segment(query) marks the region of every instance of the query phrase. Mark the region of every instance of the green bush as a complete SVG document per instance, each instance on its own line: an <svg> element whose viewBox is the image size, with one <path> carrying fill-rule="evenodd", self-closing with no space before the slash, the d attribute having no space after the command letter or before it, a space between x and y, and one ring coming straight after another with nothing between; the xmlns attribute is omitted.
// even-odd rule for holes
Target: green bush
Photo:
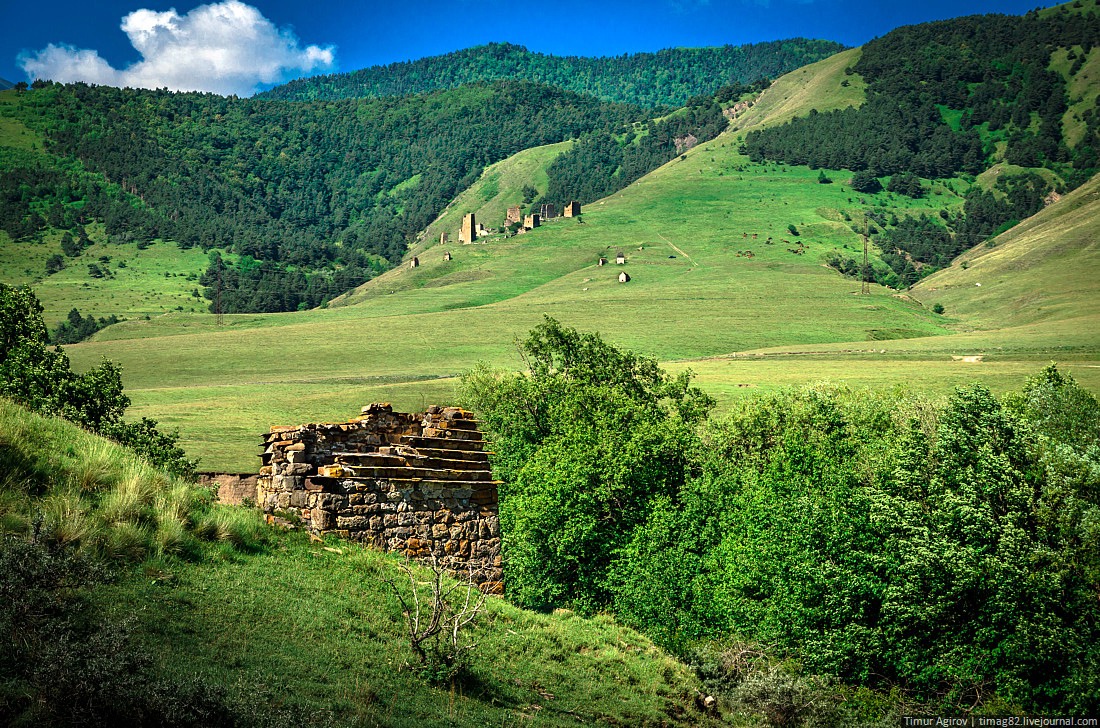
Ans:
<svg viewBox="0 0 1100 728"><path fill-rule="evenodd" d="M131 401L123 392L120 367L106 360L99 366L83 374L72 372L68 358L60 348L49 349L49 335L42 318L42 306L29 288L16 288L0 283L0 388L0 394L35 412L62 417L131 448L158 466L183 477L194 477L195 464L177 444L178 435L157 431L155 420L144 418L138 423L126 423L122 418Z"/></svg>
<svg viewBox="0 0 1100 728"><path fill-rule="evenodd" d="M581 334L548 317L520 346L530 371L523 375L478 368L464 378L463 399L480 416L495 443L494 471L506 482L501 488L501 514L507 590L511 599L535 610L566 606L588 612L609 603L608 571L618 550L628 543L632 530L643 522L657 498L678 493L688 475L695 438L695 427L712 405L712 400L690 385L690 374L669 377L653 360L618 351L593 334Z"/></svg>
<svg viewBox="0 0 1100 728"><path fill-rule="evenodd" d="M960 388L945 406L937 407L910 397L884 397L818 388L763 397L741 404L729 418L710 427L707 472L686 485L678 508L667 507L638 529L616 566L615 608L621 617L673 647L699 637L742 634L800 658L811 672L836 675L850 684L882 688L899 686L909 695L944 707L971 706L978 711L1005 700L1032 710L1097 710L1100 697L1090 685L1100 684L1100 610L1094 597L1100 584L1100 508L1097 502L1100 467L1095 400L1070 381L1049 373L1033 382L1006 408L981 386Z"/></svg>

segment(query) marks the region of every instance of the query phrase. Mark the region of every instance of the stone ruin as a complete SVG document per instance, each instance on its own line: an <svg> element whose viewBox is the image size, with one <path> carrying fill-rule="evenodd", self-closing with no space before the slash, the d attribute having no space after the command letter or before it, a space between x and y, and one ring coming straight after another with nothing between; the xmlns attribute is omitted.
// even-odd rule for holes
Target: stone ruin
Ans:
<svg viewBox="0 0 1100 728"><path fill-rule="evenodd" d="M522 213L519 205L509 206L506 214L505 225L506 226L513 224L520 224L522 221Z"/></svg>
<svg viewBox="0 0 1100 728"><path fill-rule="evenodd" d="M581 215L581 207L580 203L574 200L566 204L563 209L563 214L565 218L575 217Z"/></svg>
<svg viewBox="0 0 1100 728"><path fill-rule="evenodd" d="M523 227L528 230L540 227L541 217L539 213L533 213L525 216L523 223Z"/></svg>
<svg viewBox="0 0 1100 728"><path fill-rule="evenodd" d="M552 203L542 203L540 210L540 214L543 220L549 220L557 217L556 206Z"/></svg>
<svg viewBox="0 0 1100 728"><path fill-rule="evenodd" d="M477 227L474 213L468 213L463 217L459 237L460 243L467 244L473 243L476 239L477 233L476 229Z"/></svg>
<svg viewBox="0 0 1100 728"><path fill-rule="evenodd" d="M359 418L345 423L272 427L266 436L256 491L258 503L270 522L291 525L297 522L317 536L333 535L422 559L436 555L444 568L463 575L471 571L482 589L497 593L502 591L502 576L497 484L492 478L485 443L472 414L460 408L432 406L424 413L395 413L387 403L365 406Z"/></svg>
<svg viewBox="0 0 1100 728"><path fill-rule="evenodd" d="M674 142L677 154L680 154L689 150L698 144L698 139L690 133L686 135L674 138Z"/></svg>

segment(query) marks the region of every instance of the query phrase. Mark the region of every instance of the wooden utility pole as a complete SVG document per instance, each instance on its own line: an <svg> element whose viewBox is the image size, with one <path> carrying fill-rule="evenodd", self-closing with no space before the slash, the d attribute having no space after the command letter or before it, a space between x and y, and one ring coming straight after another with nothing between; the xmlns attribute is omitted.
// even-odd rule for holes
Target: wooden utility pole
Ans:
<svg viewBox="0 0 1100 728"><path fill-rule="evenodd" d="M863 236L863 263L861 271L861 295L869 295L868 269L869 261L869 230L865 228L865 232Z"/></svg>
<svg viewBox="0 0 1100 728"><path fill-rule="evenodd" d="M222 298L221 299L222 289L221 268L220 264L217 269L215 285L215 291L214 304L216 319L215 323L217 327L221 327L223 323Z"/></svg>

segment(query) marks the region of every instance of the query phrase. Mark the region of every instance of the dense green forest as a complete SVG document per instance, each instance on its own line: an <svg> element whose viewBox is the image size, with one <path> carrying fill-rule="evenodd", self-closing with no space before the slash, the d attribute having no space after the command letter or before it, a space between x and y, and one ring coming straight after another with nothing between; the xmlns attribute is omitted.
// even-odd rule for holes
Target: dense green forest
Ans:
<svg viewBox="0 0 1100 728"><path fill-rule="evenodd" d="M217 259L205 279L208 297L225 311L279 311L314 306L359 284L403 256L407 243L489 164L529 147L570 139L598 130L610 132L649 115L637 106L602 102L567 91L521 81L499 81L404 98L303 103L227 98L216 95L40 83L23 94L22 121L43 135L54 158L31 154L0 172L3 217L0 224L15 240L29 238L49 226L81 236L81 225L92 219L102 220L112 241L171 239L184 246L228 249L241 258L231 266Z"/></svg>
<svg viewBox="0 0 1100 728"><path fill-rule="evenodd" d="M581 138L571 149L558 157L547 170L549 185L543 200L552 202L575 200L587 204L616 192L698 143L709 141L727 128L728 121L717 101L709 96L692 98L685 108L659 120L654 120L620 135L612 131L598 131Z"/></svg>
<svg viewBox="0 0 1100 728"><path fill-rule="evenodd" d="M751 132L745 139L745 150L755 162L766 159L858 172L852 186L868 193L880 188L878 178L891 175L890 190L913 196L922 195L917 177L938 178L979 173L995 161L1051 169L1064 184L1049 184L1034 174L999 180L995 193L975 188L967 197L965 216L942 222L906 222L879 241L888 262L902 284L912 283L916 272L908 258L930 264L929 271L1010 224L1039 210L1044 196L1057 185L1062 193L1086 181L1100 169L1100 116L1094 104L1078 113L1085 134L1071 145L1066 139L1064 117L1070 101L1065 76L1049 68L1054 50L1068 49L1070 78L1081 69L1091 50L1100 44L1100 13L1091 7L1015 16L996 15L974 16L900 28L864 45L861 58L849 72L860 74L867 82L867 101L862 107L808 115L783 126ZM922 237L931 231L935 240Z"/></svg>
<svg viewBox="0 0 1100 728"><path fill-rule="evenodd" d="M465 49L439 56L342 73L300 79L257 95L262 98L294 100L326 100L396 96L452 88L468 83L500 79L522 79L550 85L606 100L648 106L680 106L693 96L711 93L725 84L752 81L764 75L773 78L841 51L845 47L835 42L800 38L752 44L706 48L680 48L610 57L555 56L532 52L519 45L500 43Z"/></svg>
<svg viewBox="0 0 1100 728"><path fill-rule="evenodd" d="M494 472L502 481L500 507L508 598L531 609L573 608L587 613L609 610L693 664L719 688L739 685L756 654L779 653L809 672L892 694L892 700L915 701L931 710L1001 714L1014 711L1095 714L1100 707L1100 452L1100 403L1052 365L1000 400L981 385L961 387L946 401L931 401L909 391L858 392L825 385L744 398L724 418L707 419L713 401L692 385L690 372L670 377L651 361L546 319L521 345L528 373L478 369L464 377L464 394L492 435ZM741 657L718 660L707 654L732 643ZM834 718L819 724L863 724L865 720ZM830 709L823 698L814 711Z"/></svg>

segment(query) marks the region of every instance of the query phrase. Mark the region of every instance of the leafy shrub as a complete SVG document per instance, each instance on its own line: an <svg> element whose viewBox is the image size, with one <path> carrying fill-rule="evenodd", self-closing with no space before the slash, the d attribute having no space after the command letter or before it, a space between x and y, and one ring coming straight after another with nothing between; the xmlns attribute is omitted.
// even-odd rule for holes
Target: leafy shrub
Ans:
<svg viewBox="0 0 1100 728"><path fill-rule="evenodd" d="M123 392L120 368L105 359L101 365L83 374L75 374L60 346L50 351L48 333L42 318L42 306L29 288L14 288L0 283L0 376L0 394L35 412L62 417L132 448L158 466L183 477L193 477L195 464L177 444L178 436L157 431L155 420L144 418L138 423L127 423L121 418L131 402Z"/></svg>
<svg viewBox="0 0 1100 728"><path fill-rule="evenodd" d="M696 426L714 402L690 384L690 373L668 376L653 360L617 350L593 334L582 334L547 317L520 346L530 374L514 374L480 368L464 376L463 398L480 416L495 443L494 471L506 482L501 488L501 515L507 589L514 602L541 610L565 605L589 612L609 603L608 570L617 550L626 544L634 527L643 522L657 495L677 493L687 476Z"/></svg>
<svg viewBox="0 0 1100 728"><path fill-rule="evenodd" d="M809 671L839 676L851 684L878 687L899 686L910 695L945 707L970 706L977 711L1002 699L1032 710L1097 710L1097 695L1082 685L1097 683L1098 606L1094 596L1100 584L1100 453L1095 400L1069 380L1048 371L1005 407L981 386L961 388L942 409L913 398L881 397L820 388L763 397L740 404L729 418L710 427L710 452L703 477L688 481L677 506L654 513L616 563L615 607L621 617L675 648L679 639L742 634L800 656Z"/></svg>

